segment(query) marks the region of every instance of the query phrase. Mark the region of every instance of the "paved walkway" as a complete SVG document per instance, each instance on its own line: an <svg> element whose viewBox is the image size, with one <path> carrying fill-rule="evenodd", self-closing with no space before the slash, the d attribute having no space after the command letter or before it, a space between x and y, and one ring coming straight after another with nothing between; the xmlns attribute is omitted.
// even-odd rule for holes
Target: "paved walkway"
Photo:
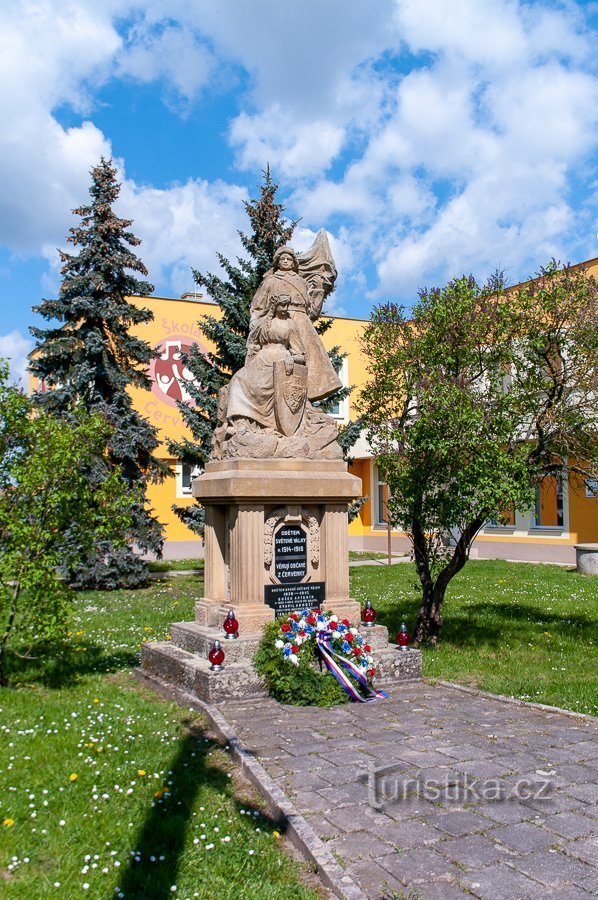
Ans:
<svg viewBox="0 0 598 900"><path fill-rule="evenodd" d="M494 900L534 897L586 898L598 892L598 728L595 722L476 696L452 688L420 684L394 689L391 699L372 704L350 705L328 709L283 707L270 700L222 703L220 709L242 739L369 898L488 898Z"/></svg>

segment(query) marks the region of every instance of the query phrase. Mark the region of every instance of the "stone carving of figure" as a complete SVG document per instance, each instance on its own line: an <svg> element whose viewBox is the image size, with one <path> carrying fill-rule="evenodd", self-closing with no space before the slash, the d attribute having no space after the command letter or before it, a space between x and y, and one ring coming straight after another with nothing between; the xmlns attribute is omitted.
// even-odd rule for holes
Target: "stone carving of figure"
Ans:
<svg viewBox="0 0 598 900"><path fill-rule="evenodd" d="M257 321L252 329L248 343L249 347L245 366L234 375L229 383L227 411L227 419L243 418L259 423L263 428L277 428L274 410L274 364L278 361L284 362L287 375L291 375L296 364L304 367L305 361L304 347L297 328L289 313L290 300L288 295L279 295L274 298L267 313Z"/></svg>
<svg viewBox="0 0 598 900"><path fill-rule="evenodd" d="M267 316L275 297L288 295L290 315L298 330L304 349L308 374L307 395L310 402L322 399L340 388L342 384L334 368L312 323L320 315L324 294L322 277L317 273L311 274L309 286L299 272L299 266L296 253L289 247L282 247L275 253L272 270L267 272L251 303L251 321L248 345L248 354L252 353L252 336L261 319Z"/></svg>
<svg viewBox="0 0 598 900"><path fill-rule="evenodd" d="M233 375L229 384L219 393L218 414L220 424L214 432L211 459L284 457L334 459L342 459L342 451L337 441L338 431L333 419L313 406L312 402L326 397L342 386L312 322L319 316L324 298L334 284L336 272L325 234L322 230L310 251L298 257L290 247L280 248L275 254L272 269L267 272L251 303L251 316L245 366Z"/></svg>

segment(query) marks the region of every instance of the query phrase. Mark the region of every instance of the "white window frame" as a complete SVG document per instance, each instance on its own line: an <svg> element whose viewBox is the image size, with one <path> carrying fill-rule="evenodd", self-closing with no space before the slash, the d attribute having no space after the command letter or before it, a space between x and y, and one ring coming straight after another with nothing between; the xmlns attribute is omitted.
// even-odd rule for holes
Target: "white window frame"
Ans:
<svg viewBox="0 0 598 900"><path fill-rule="evenodd" d="M598 478L589 477L584 480L585 498L588 499L598 499Z"/></svg>
<svg viewBox="0 0 598 900"><path fill-rule="evenodd" d="M327 413L337 421L344 423L349 422L349 396L340 401L338 412L333 412ZM349 387L349 361L346 356L342 361L341 367L338 373L340 379L343 387Z"/></svg>
<svg viewBox="0 0 598 900"><path fill-rule="evenodd" d="M376 463L372 461L371 479L373 499L374 527L383 528L387 529L388 525L387 520L382 515L381 504L381 492L386 484L381 477Z"/></svg>
<svg viewBox="0 0 598 900"><path fill-rule="evenodd" d="M568 479L566 475L561 472L554 476L559 481L561 489L562 521L562 525L542 525L537 520L537 515L539 500L539 484L536 489L536 503L534 508L530 514L530 532L534 533L551 534L556 534L560 535L569 530L569 507L568 484Z"/></svg>
<svg viewBox="0 0 598 900"><path fill-rule="evenodd" d="M202 473L202 469L198 466L192 466L179 460L175 464L175 474L176 498L180 499L188 497L192 497L192 480ZM185 487L184 470L186 468L190 469L190 476L189 487Z"/></svg>

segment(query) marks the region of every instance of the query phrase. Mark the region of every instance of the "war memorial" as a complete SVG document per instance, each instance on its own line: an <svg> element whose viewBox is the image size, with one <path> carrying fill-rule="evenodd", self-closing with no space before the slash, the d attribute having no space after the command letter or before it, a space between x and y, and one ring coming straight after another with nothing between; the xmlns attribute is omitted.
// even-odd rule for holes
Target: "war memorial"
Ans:
<svg viewBox="0 0 598 900"><path fill-rule="evenodd" d="M193 493L205 509L205 596L197 602L195 622L172 624L170 642L145 643L142 654L142 670L170 684L181 685L204 700L260 695L264 690L251 662L266 622L301 609L326 611L343 622L360 623L361 605L349 596L347 509L350 501L361 496L361 480L347 472L334 420L319 409L318 403L342 386L314 326L338 273L323 229L308 252L297 254L289 247L280 248L253 299L245 366L236 373L218 397L219 424L214 433L211 456L204 473L193 482ZM386 627L375 625L368 630L368 644L376 655L376 682L382 684L421 677L421 655L417 649L402 653L389 643ZM238 625L238 640L224 642L225 664L214 669L209 660L210 650L225 637L224 623L231 609Z"/></svg>

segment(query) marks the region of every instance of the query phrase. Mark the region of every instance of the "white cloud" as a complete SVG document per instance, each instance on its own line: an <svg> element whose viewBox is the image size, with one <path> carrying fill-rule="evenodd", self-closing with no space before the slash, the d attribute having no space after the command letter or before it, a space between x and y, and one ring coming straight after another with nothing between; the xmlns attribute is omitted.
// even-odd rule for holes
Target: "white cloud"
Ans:
<svg viewBox="0 0 598 900"><path fill-rule="evenodd" d="M119 76L128 76L141 82L162 81L166 84L167 88L188 102L194 100L200 90L205 87L213 76L216 60L213 54L201 41L200 37L191 29L171 24L155 29L145 22L133 25L128 34L126 43L118 57L116 70Z"/></svg>
<svg viewBox="0 0 598 900"><path fill-rule="evenodd" d="M283 111L277 105L253 117L243 112L233 121L230 132L232 146L239 148L239 162L244 169L257 169L267 161L274 164L282 176L293 179L299 174L303 177L318 174L327 168L341 150L345 134L344 129L324 120L313 118L297 125L291 113Z"/></svg>
<svg viewBox="0 0 598 900"><path fill-rule="evenodd" d="M571 258L571 246L590 248L580 240L580 217L571 206L569 195L576 178L584 177L583 167L595 140L596 80L576 65L587 58L589 45L580 17L534 5L535 15L511 0L459 0L449 6L436 0L397 2L397 20L401 36L412 52L422 54L420 64L401 78L393 94L387 93L385 115L371 133L361 156L355 155L338 180L324 179L300 185L294 195L294 204L313 220L343 216L354 248L364 248L368 259L377 261L379 283L373 296L394 295L409 297L430 278L444 279L469 268L482 277L499 265L510 267L523 277L553 254Z"/></svg>
<svg viewBox="0 0 598 900"><path fill-rule="evenodd" d="M341 0L305 0L299 5L270 0L227 0L226 8L212 0L107 0L17 0L0 8L0 78L11 88L0 95L0 240L13 250L55 257L50 248L62 243L73 221L69 210L86 200L90 167L111 151L111 136L93 122L98 89L114 79L157 84L168 106L182 111L238 81L238 110L222 126L240 168L257 171L268 162L292 193L289 214L303 217L299 234L327 225L339 252L339 292L362 281L359 271L378 266L376 294L409 294L426 279L472 268L486 271L501 263L517 269L542 262L551 251L570 259L572 245L582 253L586 211L576 210L570 194L577 179L590 190L587 160L594 138L592 115L596 107L596 84L590 74L591 46L582 5L502 0L366 0L354 4ZM125 180L119 207L144 242L139 252L155 280L177 292L190 288L189 266L216 271L215 249L232 258L240 249L235 229L246 227L242 186L190 177L185 183L157 188ZM59 124L57 109L75 109L86 120L70 129Z"/></svg>
<svg viewBox="0 0 598 900"><path fill-rule="evenodd" d="M27 338L23 337L19 331L15 330L7 334L0 336L0 358L9 360L9 369L10 379L25 389L27 389L27 377L28 355L34 347L33 341Z"/></svg>
<svg viewBox="0 0 598 900"><path fill-rule="evenodd" d="M125 179L119 201L119 209L134 221L134 232L143 240L139 253L149 270L149 277L153 280L169 284L173 292L178 294L194 288L191 267L204 272L219 273L216 249L232 261L243 251L236 231L246 228L247 222L243 206L246 194L243 188L217 181L211 184L205 181L189 179L185 184L162 190L139 186Z"/></svg>

